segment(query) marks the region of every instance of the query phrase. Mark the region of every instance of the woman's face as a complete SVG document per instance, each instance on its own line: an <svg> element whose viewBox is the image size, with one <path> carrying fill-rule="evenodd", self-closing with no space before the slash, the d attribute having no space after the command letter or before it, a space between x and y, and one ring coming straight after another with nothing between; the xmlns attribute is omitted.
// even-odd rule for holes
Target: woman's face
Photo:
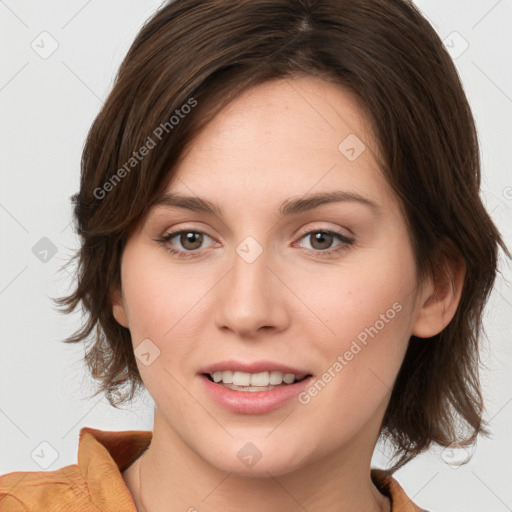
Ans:
<svg viewBox="0 0 512 512"><path fill-rule="evenodd" d="M129 239L122 258L122 297L114 300L115 318L130 329L141 376L156 405L154 435L192 450L211 465L226 471L250 475L281 474L325 460L371 458L388 400L411 334L416 330L421 304L409 235L395 195L382 176L372 155L378 149L355 97L337 86L310 76L265 83L249 91L225 108L198 136L173 173L167 192L176 196L190 196L198 204L200 199L220 211L210 212L174 206L170 199L154 207L140 230ZM236 375L235 384L246 385L254 373L252 383L265 385L265 371L311 375L301 382L282 385L268 391L240 391L229 389L230 371L248 370ZM228 386L210 381L203 373L215 370L226 379ZM332 193L332 201L308 199Z"/></svg>

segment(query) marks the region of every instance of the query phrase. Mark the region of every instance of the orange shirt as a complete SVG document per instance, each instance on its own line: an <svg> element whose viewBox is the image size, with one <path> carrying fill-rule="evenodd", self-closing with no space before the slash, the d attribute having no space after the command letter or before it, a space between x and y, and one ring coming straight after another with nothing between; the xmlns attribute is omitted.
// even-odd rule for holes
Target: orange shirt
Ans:
<svg viewBox="0 0 512 512"><path fill-rule="evenodd" d="M148 446L152 438L152 432L135 430L123 431L104 431L84 426L79 433L78 463L52 471L17 471L0 476L0 511L5 512L51 512L137 512L132 496L123 479L121 472L131 464ZM411 502L401 487L391 475L382 470L371 469L372 480L382 493L390 497L392 504L392 512L423 512Z"/></svg>

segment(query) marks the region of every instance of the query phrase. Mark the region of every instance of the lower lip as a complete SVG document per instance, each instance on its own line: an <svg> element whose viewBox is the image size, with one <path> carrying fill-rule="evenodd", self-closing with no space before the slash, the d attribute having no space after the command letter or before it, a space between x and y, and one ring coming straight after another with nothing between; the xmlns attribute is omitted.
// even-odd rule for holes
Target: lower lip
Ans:
<svg viewBox="0 0 512 512"><path fill-rule="evenodd" d="M259 414L275 410L294 398L306 388L314 377L310 376L297 383L284 385L267 391L257 391L253 392L245 391L238 391L227 388L210 380L204 375L200 375L204 383L205 389L212 399L227 409L237 413L246 414Z"/></svg>

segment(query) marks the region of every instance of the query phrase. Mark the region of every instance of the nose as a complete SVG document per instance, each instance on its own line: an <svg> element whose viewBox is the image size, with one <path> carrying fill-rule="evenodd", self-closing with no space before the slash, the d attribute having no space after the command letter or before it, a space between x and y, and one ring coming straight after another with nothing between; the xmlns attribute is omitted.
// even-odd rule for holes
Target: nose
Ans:
<svg viewBox="0 0 512 512"><path fill-rule="evenodd" d="M277 267L273 262L269 251L264 250L258 255L254 254L255 246L239 246L232 259L232 266L218 287L215 299L215 320L218 328L224 330L230 330L239 337L251 338L256 337L262 333L280 332L286 329L289 322L289 310L287 306L291 293L285 285Z"/></svg>

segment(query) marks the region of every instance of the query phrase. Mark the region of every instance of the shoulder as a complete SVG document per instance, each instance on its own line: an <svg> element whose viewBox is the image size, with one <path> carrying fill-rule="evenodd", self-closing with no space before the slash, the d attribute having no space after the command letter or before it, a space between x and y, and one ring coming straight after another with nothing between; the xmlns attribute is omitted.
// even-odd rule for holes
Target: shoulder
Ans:
<svg viewBox="0 0 512 512"><path fill-rule="evenodd" d="M85 426L80 431L77 464L62 467L53 471L18 471L0 475L0 511L5 512L59 511L74 512L137 512L130 492L125 483L122 472L151 443L152 431L104 431Z"/></svg>
<svg viewBox="0 0 512 512"><path fill-rule="evenodd" d="M89 491L77 465L71 465L52 471L18 471L5 474L0 476L0 508L2 512L54 510L64 510L97 511L98 509L89 498Z"/></svg>

